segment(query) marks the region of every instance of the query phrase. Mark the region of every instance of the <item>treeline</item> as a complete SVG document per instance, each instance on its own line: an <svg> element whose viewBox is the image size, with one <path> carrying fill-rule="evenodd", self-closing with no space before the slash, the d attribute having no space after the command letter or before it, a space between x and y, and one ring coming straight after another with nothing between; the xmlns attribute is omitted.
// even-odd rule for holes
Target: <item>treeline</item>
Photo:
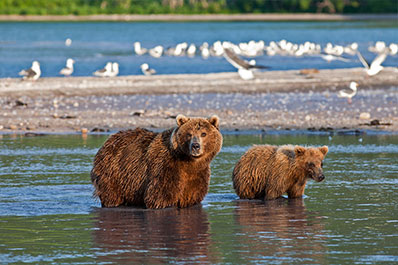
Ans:
<svg viewBox="0 0 398 265"><path fill-rule="evenodd" d="M41 15L66 15L70 14L79 15L108 14L214 14L219 13L223 14L246 13L398 13L398 0L0 0L0 14Z"/></svg>

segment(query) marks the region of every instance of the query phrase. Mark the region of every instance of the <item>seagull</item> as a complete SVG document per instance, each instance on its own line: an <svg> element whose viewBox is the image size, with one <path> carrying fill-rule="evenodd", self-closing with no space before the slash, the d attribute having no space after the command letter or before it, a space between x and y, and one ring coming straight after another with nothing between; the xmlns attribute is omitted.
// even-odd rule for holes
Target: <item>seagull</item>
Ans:
<svg viewBox="0 0 398 265"><path fill-rule="evenodd" d="M351 98L355 96L357 92L357 88L358 84L355 82L353 81L350 83L349 90L345 90L345 89L339 91L338 96L339 97L343 97L347 98L349 104L353 103L352 102Z"/></svg>
<svg viewBox="0 0 398 265"><path fill-rule="evenodd" d="M72 42L73 41L69 38L68 37L65 41L65 46L69 46L67 47L71 46Z"/></svg>
<svg viewBox="0 0 398 265"><path fill-rule="evenodd" d="M19 73L19 75L23 76L23 79L32 80L36 80L40 77L41 73L40 65L38 61L33 61L32 64L31 68L30 68L26 70L21 70Z"/></svg>
<svg viewBox="0 0 398 265"><path fill-rule="evenodd" d="M339 56L331 54L322 53L321 55L320 55L322 59L323 59L329 63L332 61L337 60L345 62L350 62L350 60L341 56Z"/></svg>
<svg viewBox="0 0 398 265"><path fill-rule="evenodd" d="M111 71L110 71L108 76L110 77L114 77L118 75L119 73L119 64L117 62L113 62L112 64Z"/></svg>
<svg viewBox="0 0 398 265"><path fill-rule="evenodd" d="M153 74L156 74L156 70L149 68L149 65L146 63L145 63L140 66L142 71L144 75L149 76Z"/></svg>
<svg viewBox="0 0 398 265"><path fill-rule="evenodd" d="M270 68L265 66L255 65L255 61L247 62L247 61L240 58L229 48L224 48L224 52L223 54L227 61L237 68L239 74L242 79L247 80L253 79L254 77L252 70L255 69L263 69Z"/></svg>
<svg viewBox="0 0 398 265"><path fill-rule="evenodd" d="M70 76L73 73L74 69L73 65L75 61L73 59L69 58L70 59L67 59L66 63L66 67L64 67L64 68L60 70L59 74L66 76Z"/></svg>
<svg viewBox="0 0 398 265"><path fill-rule="evenodd" d="M137 55L142 55L146 53L147 51L147 49L141 47L141 43L137 41L138 42L134 42L134 50Z"/></svg>
<svg viewBox="0 0 398 265"><path fill-rule="evenodd" d="M153 56L151 57L160 58L162 56L164 49L161 45L159 45L153 48L148 51L149 55Z"/></svg>
<svg viewBox="0 0 398 265"><path fill-rule="evenodd" d="M379 73L384 67L380 65L385 61L386 57L387 59L388 52L383 52L378 54L374 60L369 65L369 62L363 57L359 51L357 51L357 56L358 54L359 59L365 68L366 72L368 75L369 76L373 76Z"/></svg>
<svg viewBox="0 0 398 265"><path fill-rule="evenodd" d="M104 68L96 71L92 74L99 77L109 77L112 71L112 63L110 62L108 62Z"/></svg>
<svg viewBox="0 0 398 265"><path fill-rule="evenodd" d="M210 55L209 44L206 42L204 42L200 47L201 54L204 59L207 59Z"/></svg>

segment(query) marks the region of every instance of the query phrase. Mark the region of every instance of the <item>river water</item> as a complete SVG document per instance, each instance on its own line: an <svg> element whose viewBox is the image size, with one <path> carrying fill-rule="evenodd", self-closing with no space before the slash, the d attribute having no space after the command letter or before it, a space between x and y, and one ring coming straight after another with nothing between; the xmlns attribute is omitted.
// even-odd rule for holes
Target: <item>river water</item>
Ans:
<svg viewBox="0 0 398 265"><path fill-rule="evenodd" d="M389 44L393 42L397 44L398 28L398 21L324 22L176 22L172 23L158 22L27 22L0 22L0 78L9 77L18 77L19 71L30 67L33 60L40 61L43 77L61 76L57 73L64 67L66 59L71 58L76 60L74 76L90 76L95 70L103 68L107 61L120 63L120 75L133 75L142 74L140 68L141 63L147 63L161 74L228 72L237 70L222 57L211 57L204 60L200 55L192 58L163 56L159 58L154 58L148 55L138 56L133 53L133 45L134 41L140 41L145 48L152 48L158 45L168 48L182 42L193 43L200 46L203 42L213 43L217 41L230 41L234 43L263 40L268 45L270 41L279 41L283 39L298 44L308 41L320 44L323 48L329 42L333 44L346 45L357 42L362 53L368 60L372 60L376 56L367 50L369 46L374 45L376 41L383 41ZM263 56L256 57L257 64L269 66L273 70L283 70L309 68L327 69L357 67L363 67L356 56L346 56L349 62L337 61L327 62L318 56L304 56L299 58L287 56ZM388 66L398 66L398 55L387 57L383 65ZM73 41L71 46L65 46L65 41L68 37Z"/></svg>
<svg viewBox="0 0 398 265"><path fill-rule="evenodd" d="M93 188L89 176L94 155L109 135L52 135L32 137L17 135L0 135L0 259L2 264L16 263L51 264L149 264L172 263L255 264L390 264L398 263L398 222L396 197L398 193L398 136L381 134L355 135L270 134L225 134L222 150L212 163L212 173L209 193L201 204L190 208L154 210L130 208L101 208L99 202L92 197ZM324 162L325 181L319 184L309 180L304 199L281 199L267 202L239 200L232 188L231 175L235 162L253 144L272 144L329 145L329 152Z"/></svg>

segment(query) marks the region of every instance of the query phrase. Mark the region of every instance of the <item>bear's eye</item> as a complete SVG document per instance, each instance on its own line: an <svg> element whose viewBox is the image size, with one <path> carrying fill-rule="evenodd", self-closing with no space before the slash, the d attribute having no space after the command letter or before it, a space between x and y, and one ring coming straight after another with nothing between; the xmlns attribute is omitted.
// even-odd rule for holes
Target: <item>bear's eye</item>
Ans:
<svg viewBox="0 0 398 265"><path fill-rule="evenodd" d="M201 135L201 137L205 137L206 135L206 133L204 131Z"/></svg>
<svg viewBox="0 0 398 265"><path fill-rule="evenodd" d="M187 133L187 137L190 138L192 137L192 134L191 133Z"/></svg>
<svg viewBox="0 0 398 265"><path fill-rule="evenodd" d="M309 162L308 165L308 167L312 168L315 167L315 164L311 162Z"/></svg>

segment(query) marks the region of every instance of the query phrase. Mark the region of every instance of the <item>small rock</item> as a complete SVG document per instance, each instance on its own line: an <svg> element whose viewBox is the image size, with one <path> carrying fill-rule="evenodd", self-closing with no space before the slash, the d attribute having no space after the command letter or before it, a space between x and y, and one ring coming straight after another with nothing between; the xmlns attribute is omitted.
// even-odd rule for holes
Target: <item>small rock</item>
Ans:
<svg viewBox="0 0 398 265"><path fill-rule="evenodd" d="M15 101L16 106L27 106L28 104L18 99Z"/></svg>
<svg viewBox="0 0 398 265"><path fill-rule="evenodd" d="M4 126L2 125L0 125L0 130L4 129Z"/></svg>
<svg viewBox="0 0 398 265"><path fill-rule="evenodd" d="M9 129L13 130L17 130L18 128L16 125L12 124L13 125L9 125Z"/></svg>
<svg viewBox="0 0 398 265"><path fill-rule="evenodd" d="M26 130L34 130L37 128L34 126L28 126L27 125Z"/></svg>
<svg viewBox="0 0 398 265"><path fill-rule="evenodd" d="M380 125L380 121L376 119L375 119L370 122L370 126L375 126Z"/></svg>
<svg viewBox="0 0 398 265"><path fill-rule="evenodd" d="M138 110L130 113L130 116L138 116L138 117L142 116L145 112L145 110L141 110L143 109L139 110Z"/></svg>
<svg viewBox="0 0 398 265"><path fill-rule="evenodd" d="M367 120L371 118L371 117L370 113L366 112L362 112L359 117L359 119L363 120Z"/></svg>
<svg viewBox="0 0 398 265"><path fill-rule="evenodd" d="M78 101L77 103L76 101L73 105L74 107L78 107L79 105Z"/></svg>
<svg viewBox="0 0 398 265"><path fill-rule="evenodd" d="M305 117L305 121L310 121L311 120L311 116L310 115L306 115Z"/></svg>

